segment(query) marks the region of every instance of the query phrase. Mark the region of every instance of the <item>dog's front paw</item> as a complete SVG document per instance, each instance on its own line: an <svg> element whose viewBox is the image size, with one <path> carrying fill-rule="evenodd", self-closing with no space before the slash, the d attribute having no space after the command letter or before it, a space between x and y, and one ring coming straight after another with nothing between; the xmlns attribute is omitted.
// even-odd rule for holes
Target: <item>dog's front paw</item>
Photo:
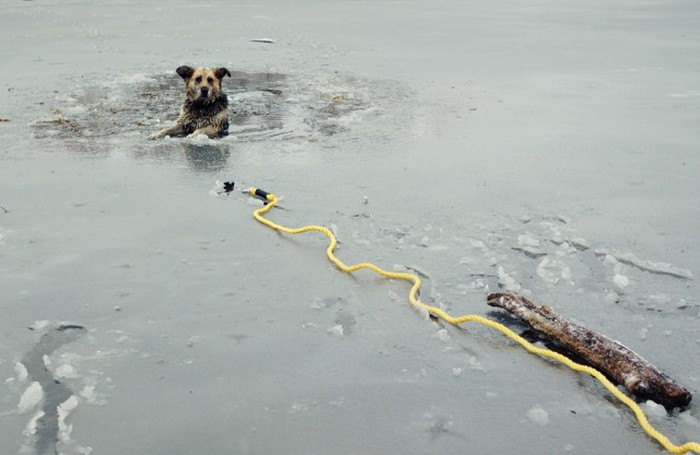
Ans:
<svg viewBox="0 0 700 455"><path fill-rule="evenodd" d="M153 133L148 136L148 140L155 140L160 139L163 137L160 132L155 132L157 133Z"/></svg>

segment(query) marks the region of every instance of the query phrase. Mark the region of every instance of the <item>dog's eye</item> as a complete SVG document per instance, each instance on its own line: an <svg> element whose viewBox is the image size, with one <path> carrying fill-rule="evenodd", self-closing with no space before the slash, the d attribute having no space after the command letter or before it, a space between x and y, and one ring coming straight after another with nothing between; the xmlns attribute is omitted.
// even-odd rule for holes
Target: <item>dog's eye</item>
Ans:
<svg viewBox="0 0 700 455"><path fill-rule="evenodd" d="M198 76L195 78L195 82L197 83L201 83L202 81L202 76Z"/></svg>
<svg viewBox="0 0 700 455"><path fill-rule="evenodd" d="M209 84L213 84L214 81L212 77L208 77L207 80L207 81Z"/></svg>

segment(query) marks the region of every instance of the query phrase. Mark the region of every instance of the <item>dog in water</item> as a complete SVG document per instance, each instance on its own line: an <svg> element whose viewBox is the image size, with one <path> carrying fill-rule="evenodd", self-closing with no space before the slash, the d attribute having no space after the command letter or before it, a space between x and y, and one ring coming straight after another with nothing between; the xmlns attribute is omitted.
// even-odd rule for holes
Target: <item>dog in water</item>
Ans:
<svg viewBox="0 0 700 455"><path fill-rule="evenodd" d="M216 68L193 68L187 65L178 67L175 71L186 81L186 97L175 125L169 128L164 129L149 136L151 140L162 138L166 136L181 137L185 136L192 137L203 134L211 138L216 138L228 135L229 126L228 115L228 98L221 88L221 80L226 76L232 77L230 71L224 67Z"/></svg>

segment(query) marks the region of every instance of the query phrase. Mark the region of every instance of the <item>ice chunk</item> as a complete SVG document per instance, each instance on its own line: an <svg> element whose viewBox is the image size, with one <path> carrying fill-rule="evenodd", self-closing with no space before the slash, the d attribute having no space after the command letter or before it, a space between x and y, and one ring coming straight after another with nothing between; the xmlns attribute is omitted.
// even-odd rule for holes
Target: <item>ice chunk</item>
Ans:
<svg viewBox="0 0 700 455"><path fill-rule="evenodd" d="M19 414L24 414L32 409L43 399L44 393L42 388L39 382L33 381L28 387L22 395L17 406Z"/></svg>
<svg viewBox="0 0 700 455"><path fill-rule="evenodd" d="M587 240L580 237L572 237L568 239L568 241L572 246L581 251L585 251L589 249L590 245L588 241Z"/></svg>
<svg viewBox="0 0 700 455"><path fill-rule="evenodd" d="M660 417L667 417L667 412L663 406L651 400L649 400L641 404L642 408L647 415L647 416Z"/></svg>
<svg viewBox="0 0 700 455"><path fill-rule="evenodd" d="M690 270L676 267L664 262L655 262L638 258L636 255L629 253L621 253L614 250L596 249L594 253L599 257L604 257L605 262L609 262L609 256L620 262L637 268L647 272L672 276L678 278L693 280L693 275Z"/></svg>
<svg viewBox="0 0 700 455"><path fill-rule="evenodd" d="M27 379L28 375L27 369L26 368L23 363L19 362L15 362L14 368L15 372L17 375L18 380L23 381Z"/></svg>
<svg viewBox="0 0 700 455"><path fill-rule="evenodd" d="M513 247L513 249L517 251L521 251L527 256L533 259L544 256L547 254L545 251L539 248L528 246L524 246L520 247Z"/></svg>
<svg viewBox="0 0 700 455"><path fill-rule="evenodd" d="M70 436L72 432L72 425L66 424L65 420L70 413L78 406L78 400L75 395L71 395L67 400L60 404L57 408L58 419L59 435L60 440L65 443L70 441Z"/></svg>
<svg viewBox="0 0 700 455"><path fill-rule="evenodd" d="M486 248L484 243L483 242L483 241L472 239L470 239L469 242L470 246L474 248L485 250Z"/></svg>
<svg viewBox="0 0 700 455"><path fill-rule="evenodd" d="M428 321L430 318L430 314L428 310L423 306L414 306L415 309L419 316L421 316L424 320Z"/></svg>
<svg viewBox="0 0 700 455"><path fill-rule="evenodd" d="M485 369L479 361L476 356L470 356L468 361L470 366L470 369L476 371L485 371Z"/></svg>
<svg viewBox="0 0 700 455"><path fill-rule="evenodd" d="M451 337L447 330L445 329L442 329L438 330L435 336L442 341L446 343L450 342L451 341Z"/></svg>
<svg viewBox="0 0 700 455"><path fill-rule="evenodd" d="M56 377L65 378L76 378L77 374L75 369L72 365L68 364L62 364L55 369L54 374Z"/></svg>
<svg viewBox="0 0 700 455"><path fill-rule="evenodd" d="M522 246L539 247L541 242L530 232L525 232L527 233L518 235L518 246Z"/></svg>
<svg viewBox="0 0 700 455"><path fill-rule="evenodd" d="M613 276L612 280L616 287L617 286L620 290L624 290L630 283L629 278L626 276L619 273L617 273Z"/></svg>
<svg viewBox="0 0 700 455"><path fill-rule="evenodd" d="M37 411L39 412L35 413L28 423L23 432L24 435L30 436L36 434L39 419L41 419L46 414L42 411Z"/></svg>
<svg viewBox="0 0 700 455"><path fill-rule="evenodd" d="M344 329L342 325L341 324L337 324L337 325L331 327L327 329L327 332L332 334L338 337L343 337L344 335Z"/></svg>
<svg viewBox="0 0 700 455"><path fill-rule="evenodd" d="M501 284L505 289L516 292L520 290L521 288L520 284L510 275L505 272L502 266L499 266L497 270L499 284Z"/></svg>
<svg viewBox="0 0 700 455"><path fill-rule="evenodd" d="M549 257L544 257L537 267L536 270L537 275L544 281L552 284L556 284L563 280L571 282L572 276L570 268L562 262Z"/></svg>
<svg viewBox="0 0 700 455"><path fill-rule="evenodd" d="M605 301L610 304L616 303L619 302L619 296L615 291L611 290L606 290L604 297Z"/></svg>
<svg viewBox="0 0 700 455"><path fill-rule="evenodd" d="M97 392L95 385L86 385L79 394L87 403L98 405L103 405L107 403L107 401L104 395Z"/></svg>
<svg viewBox="0 0 700 455"><path fill-rule="evenodd" d="M537 404L530 409L526 414L528 419L529 420L534 423L541 426L547 426L549 423L549 413L543 408Z"/></svg>

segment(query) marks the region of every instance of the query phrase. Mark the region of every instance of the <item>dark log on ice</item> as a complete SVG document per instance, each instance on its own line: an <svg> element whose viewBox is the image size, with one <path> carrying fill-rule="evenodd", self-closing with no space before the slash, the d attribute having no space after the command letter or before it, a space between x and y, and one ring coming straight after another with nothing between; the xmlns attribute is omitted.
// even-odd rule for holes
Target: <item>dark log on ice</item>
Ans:
<svg viewBox="0 0 700 455"><path fill-rule="evenodd" d="M650 399L669 408L687 406L692 399L691 393L630 349L620 343L580 325L571 322L567 320L550 307L536 304L521 296L508 292L490 294L487 298L488 305L504 309L524 321L534 329L564 348L579 356L595 368L600 370L638 397L644 399Z"/></svg>

